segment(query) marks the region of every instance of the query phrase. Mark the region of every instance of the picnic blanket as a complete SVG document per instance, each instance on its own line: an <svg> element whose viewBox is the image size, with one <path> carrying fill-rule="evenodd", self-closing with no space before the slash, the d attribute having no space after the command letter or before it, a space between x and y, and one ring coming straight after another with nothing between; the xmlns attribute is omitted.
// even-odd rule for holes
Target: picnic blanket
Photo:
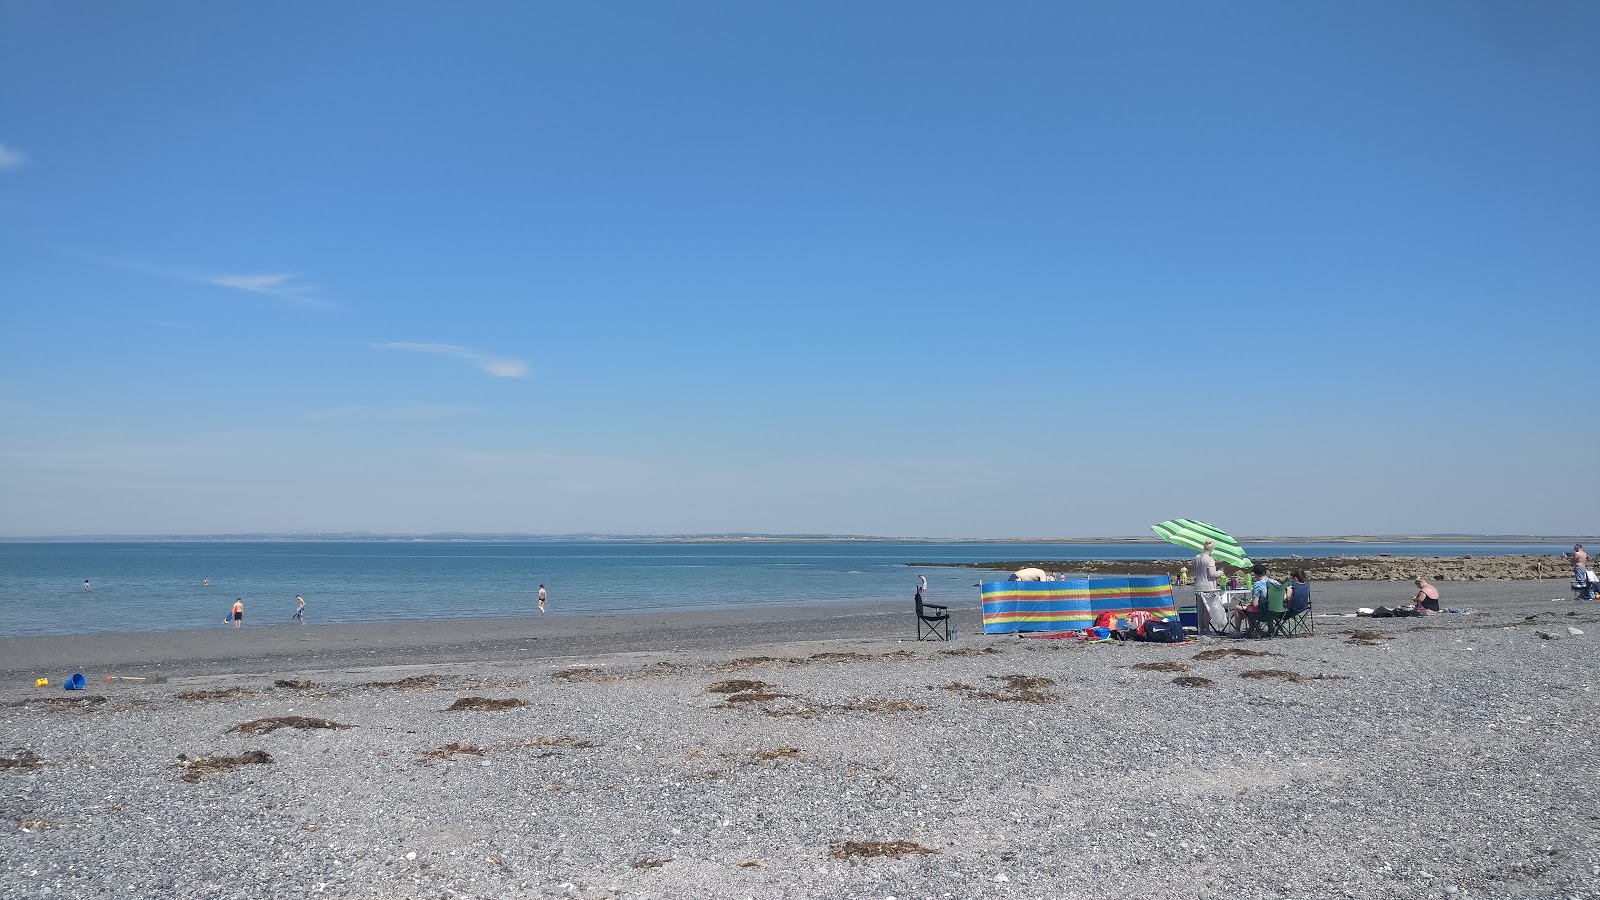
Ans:
<svg viewBox="0 0 1600 900"><path fill-rule="evenodd" d="M1071 631L1091 627L1097 615L1109 611L1122 615L1135 610L1145 610L1157 618L1177 616L1169 576L1090 576L1084 575L1055 581L1035 582L1003 581L981 583L983 633L1042 632Z"/></svg>

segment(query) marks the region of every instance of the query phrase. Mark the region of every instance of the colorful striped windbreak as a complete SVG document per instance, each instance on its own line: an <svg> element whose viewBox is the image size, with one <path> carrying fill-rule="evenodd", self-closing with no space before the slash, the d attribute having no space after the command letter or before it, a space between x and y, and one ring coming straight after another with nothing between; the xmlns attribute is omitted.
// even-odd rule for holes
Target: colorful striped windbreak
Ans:
<svg viewBox="0 0 1600 900"><path fill-rule="evenodd" d="M1040 582L1004 581L982 583L981 588L983 628L985 633L1004 633L1024 631L1068 631L1090 627L1098 614L1108 611L1124 613L1141 608L1160 618L1177 615L1169 576L1075 576L1063 580Z"/></svg>

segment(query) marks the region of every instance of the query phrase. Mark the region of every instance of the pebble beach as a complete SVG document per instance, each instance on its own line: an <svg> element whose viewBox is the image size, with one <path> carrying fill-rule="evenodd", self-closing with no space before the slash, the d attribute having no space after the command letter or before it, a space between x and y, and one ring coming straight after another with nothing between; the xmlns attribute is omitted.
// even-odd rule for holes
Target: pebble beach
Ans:
<svg viewBox="0 0 1600 900"><path fill-rule="evenodd" d="M954 643L913 642L906 604L365 626L269 627L103 637L0 639L0 896L16 897L666 898L1600 897L1599 716L1594 688L1600 608L1575 604L1562 584L1483 581L1449 586L1444 602L1476 612L1389 621L1338 617L1360 606L1395 605L1401 587L1352 581L1318 586L1316 635L1264 640L1209 638L1182 645L1080 642L979 634L976 603L951 602L960 635ZM60 691L61 669L88 674L88 691ZM112 674L166 677L165 683L102 680Z"/></svg>

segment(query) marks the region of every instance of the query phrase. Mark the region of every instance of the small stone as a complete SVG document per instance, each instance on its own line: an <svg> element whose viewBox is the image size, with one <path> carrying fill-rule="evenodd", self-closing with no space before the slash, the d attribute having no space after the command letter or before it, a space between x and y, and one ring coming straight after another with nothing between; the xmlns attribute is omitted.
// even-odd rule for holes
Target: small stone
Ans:
<svg viewBox="0 0 1600 900"><path fill-rule="evenodd" d="M416 851L408 851L405 855L405 859L409 861L414 861L417 857Z"/></svg>
<svg viewBox="0 0 1600 900"><path fill-rule="evenodd" d="M1584 634L1584 632L1577 628L1569 626L1567 630L1569 634L1575 636Z"/></svg>
<svg viewBox="0 0 1600 900"><path fill-rule="evenodd" d="M1009 881L1009 879L1003 872L994 876L993 880L998 883L1003 883Z"/></svg>

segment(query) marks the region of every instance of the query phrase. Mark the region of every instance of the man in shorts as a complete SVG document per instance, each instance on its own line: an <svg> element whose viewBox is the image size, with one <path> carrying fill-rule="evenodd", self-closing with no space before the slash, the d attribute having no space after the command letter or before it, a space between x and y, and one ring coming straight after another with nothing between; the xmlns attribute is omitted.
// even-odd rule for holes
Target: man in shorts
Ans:
<svg viewBox="0 0 1600 900"><path fill-rule="evenodd" d="M545 607L547 596L545 585L541 584L538 590L537 598L539 613L541 616L545 614Z"/></svg>
<svg viewBox="0 0 1600 900"><path fill-rule="evenodd" d="M244 615L244 605L241 598L237 598L232 607L231 612L234 628L241 628Z"/></svg>

